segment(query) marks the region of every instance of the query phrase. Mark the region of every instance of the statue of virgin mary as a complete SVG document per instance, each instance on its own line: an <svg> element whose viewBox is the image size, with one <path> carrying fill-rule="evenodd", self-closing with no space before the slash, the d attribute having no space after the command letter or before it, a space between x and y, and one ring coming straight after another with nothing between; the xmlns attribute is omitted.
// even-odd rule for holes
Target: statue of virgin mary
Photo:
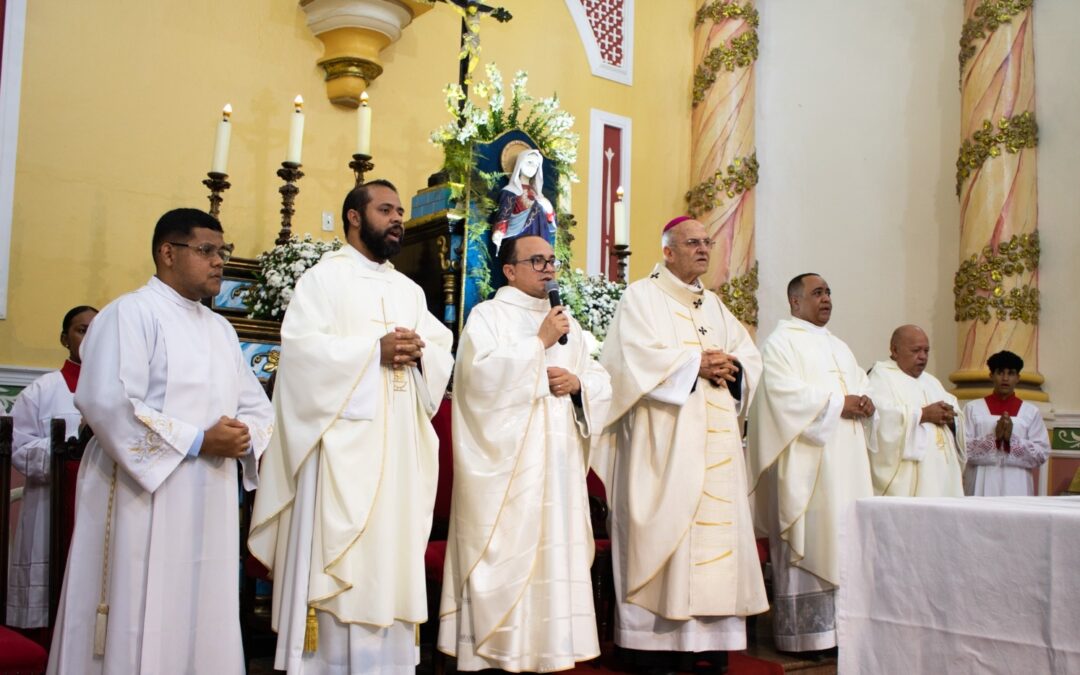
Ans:
<svg viewBox="0 0 1080 675"><path fill-rule="evenodd" d="M501 190L491 237L497 253L503 240L523 236L541 236L554 246L556 227L554 206L542 193L543 181L542 156L539 150L529 148L518 153L507 185Z"/></svg>

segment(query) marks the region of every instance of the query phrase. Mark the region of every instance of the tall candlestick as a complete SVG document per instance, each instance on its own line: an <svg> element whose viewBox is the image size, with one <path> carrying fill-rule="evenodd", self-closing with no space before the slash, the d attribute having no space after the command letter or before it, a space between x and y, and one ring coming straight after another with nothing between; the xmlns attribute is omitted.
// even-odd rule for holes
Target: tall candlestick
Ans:
<svg viewBox="0 0 1080 675"><path fill-rule="evenodd" d="M360 99L360 104L358 108L357 118L358 122L358 137L356 154L371 156L371 109L368 103L368 93L362 92Z"/></svg>
<svg viewBox="0 0 1080 675"><path fill-rule="evenodd" d="M625 204L623 200L624 193L621 185L616 192L616 200L614 204L614 212L613 216L614 224L614 236L615 244L629 246L629 229L625 209Z"/></svg>
<svg viewBox="0 0 1080 675"><path fill-rule="evenodd" d="M297 165L301 164L303 131L304 127L303 98L299 95L294 100L294 112L291 118L290 131L286 162L292 163Z"/></svg>
<svg viewBox="0 0 1080 675"><path fill-rule="evenodd" d="M222 118L218 123L213 156L210 173L227 174L227 164L231 133L231 125L230 120L232 109L230 104L226 104L223 109L222 114Z"/></svg>

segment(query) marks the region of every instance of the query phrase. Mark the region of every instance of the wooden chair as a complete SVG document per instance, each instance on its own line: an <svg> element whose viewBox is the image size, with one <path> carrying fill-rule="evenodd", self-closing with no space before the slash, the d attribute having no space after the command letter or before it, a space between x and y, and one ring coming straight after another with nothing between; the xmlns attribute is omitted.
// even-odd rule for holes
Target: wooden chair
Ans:
<svg viewBox="0 0 1080 675"><path fill-rule="evenodd" d="M85 433L83 438L67 437L65 420L53 419L50 426L51 440L50 478L51 482L50 503L49 576L49 627L55 625L63 579L75 518L76 485L79 467L86 445L92 436L88 427L84 427Z"/></svg>
<svg viewBox="0 0 1080 675"><path fill-rule="evenodd" d="M10 416L0 417L0 611L4 612L6 620L10 531L10 479L13 438L13 421ZM47 652L43 647L13 630L6 627L0 627L0 675L18 674L23 675L44 673L47 665Z"/></svg>

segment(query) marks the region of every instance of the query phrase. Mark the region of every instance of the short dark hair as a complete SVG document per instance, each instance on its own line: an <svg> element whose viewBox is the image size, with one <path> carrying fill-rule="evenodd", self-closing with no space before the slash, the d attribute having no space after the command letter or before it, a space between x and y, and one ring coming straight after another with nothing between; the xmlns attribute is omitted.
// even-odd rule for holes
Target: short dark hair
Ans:
<svg viewBox="0 0 1080 675"><path fill-rule="evenodd" d="M803 273L796 276L787 284L787 296L789 299L798 295L803 291L803 279L810 276L820 276L819 274L811 272L809 273Z"/></svg>
<svg viewBox="0 0 1080 675"><path fill-rule="evenodd" d="M71 308L65 315L62 324L62 333L66 333L70 327L75 317L80 314L86 311L92 311L96 314L98 310L91 306L85 305L82 305Z"/></svg>
<svg viewBox="0 0 1080 675"><path fill-rule="evenodd" d="M498 254L497 262L500 270L505 265L513 263L515 259L518 237L507 239L502 241Z"/></svg>
<svg viewBox="0 0 1080 675"><path fill-rule="evenodd" d="M1023 358L1010 351L1004 350L991 355L986 362L991 374L1009 369L1014 370L1018 373L1022 371L1024 364Z"/></svg>
<svg viewBox="0 0 1080 675"><path fill-rule="evenodd" d="M347 214L349 210L356 210L360 215L361 221L363 221L366 207L371 201L371 196L368 187L375 185L383 186L398 194L397 188L390 181L383 179L374 179L355 187L347 193L343 202L342 210L341 214L344 234L347 236L349 223Z"/></svg>
<svg viewBox="0 0 1080 675"><path fill-rule="evenodd" d="M157 221L152 240L152 257L156 260L158 250L163 243L175 237L190 237L194 228L204 228L219 232L223 232L221 224L215 217L204 211L192 208L179 208L168 211Z"/></svg>

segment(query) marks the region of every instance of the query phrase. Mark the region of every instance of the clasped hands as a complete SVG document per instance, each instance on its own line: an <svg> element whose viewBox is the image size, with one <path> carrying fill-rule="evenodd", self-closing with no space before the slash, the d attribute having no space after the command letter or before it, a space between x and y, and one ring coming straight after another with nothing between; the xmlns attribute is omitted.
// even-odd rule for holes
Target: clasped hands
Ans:
<svg viewBox="0 0 1080 675"><path fill-rule="evenodd" d="M251 437L247 425L237 419L225 416L221 416L217 422L204 432L203 442L198 454L203 455L231 458L239 458L247 452L251 444Z"/></svg>
<svg viewBox="0 0 1080 675"><path fill-rule="evenodd" d="M735 375L740 368L734 358L721 350L706 349L702 351L699 369L699 377L708 380L715 386L720 386L726 382L734 382L736 379Z"/></svg>
<svg viewBox="0 0 1080 675"><path fill-rule="evenodd" d="M876 412L876 408L871 398L864 395L845 395L841 413L841 417L847 419L860 419L873 416Z"/></svg>
<svg viewBox="0 0 1080 675"><path fill-rule="evenodd" d="M941 426L953 426L955 421L956 411L952 406L942 400L923 407L920 422L923 423L930 423Z"/></svg>
<svg viewBox="0 0 1080 675"><path fill-rule="evenodd" d="M380 363L385 366L399 367L408 366L417 366L422 356L422 350L426 345L417 333L407 328L399 327L386 334L380 340Z"/></svg>
<svg viewBox="0 0 1080 675"><path fill-rule="evenodd" d="M995 440L1000 441L1011 441L1013 423L1012 419L1007 412L1003 412L995 426Z"/></svg>

